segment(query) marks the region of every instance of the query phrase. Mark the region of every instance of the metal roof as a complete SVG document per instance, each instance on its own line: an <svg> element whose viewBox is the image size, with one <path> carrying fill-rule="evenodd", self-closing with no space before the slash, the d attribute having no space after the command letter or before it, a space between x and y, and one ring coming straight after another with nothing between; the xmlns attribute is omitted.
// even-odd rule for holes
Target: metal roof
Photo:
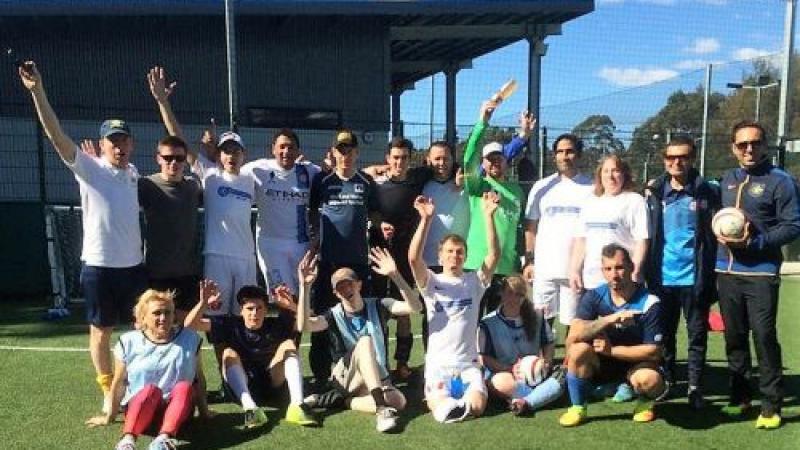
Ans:
<svg viewBox="0 0 800 450"><path fill-rule="evenodd" d="M493 0L293 0L235 0L235 14L253 16L329 16L333 19L343 16L365 16L385 21L389 29L392 89L402 90L418 80L453 66L461 67L475 58L532 35L543 37L549 34L559 34L562 23L593 11L594 0L521 0L515 1ZM0 15L10 20L14 16L81 16L224 15L224 0L0 0Z"/></svg>

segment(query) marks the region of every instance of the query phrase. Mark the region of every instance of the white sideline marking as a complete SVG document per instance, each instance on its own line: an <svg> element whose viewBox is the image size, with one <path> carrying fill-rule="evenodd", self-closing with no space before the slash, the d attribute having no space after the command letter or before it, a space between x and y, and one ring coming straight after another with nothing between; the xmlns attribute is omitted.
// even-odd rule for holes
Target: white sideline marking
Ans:
<svg viewBox="0 0 800 450"><path fill-rule="evenodd" d="M45 347L23 346L18 346L0 345L0 351L23 351L46 352L88 352L89 348L71 347ZM310 346L310 343L301 343L299 347L305 348ZM203 350L210 350L214 347L208 346L203 346ZM413 339L421 339L423 335L414 335ZM396 340L395 336L388 339L392 341Z"/></svg>

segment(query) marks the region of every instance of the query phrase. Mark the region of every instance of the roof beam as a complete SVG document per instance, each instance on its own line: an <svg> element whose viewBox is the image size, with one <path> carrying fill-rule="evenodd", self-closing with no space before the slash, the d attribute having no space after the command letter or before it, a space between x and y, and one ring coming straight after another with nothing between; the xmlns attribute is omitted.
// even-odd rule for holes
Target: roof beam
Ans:
<svg viewBox="0 0 800 450"><path fill-rule="evenodd" d="M523 38L535 33L540 36L555 35L561 34L561 24L503 24L501 25L461 25L439 26L396 26L390 27L390 37L392 41L421 40L462 39L496 39Z"/></svg>
<svg viewBox="0 0 800 450"><path fill-rule="evenodd" d="M407 73L426 72L435 73L443 70L448 67L453 66L457 67L459 69L468 69L472 68L472 60L468 59L460 62L456 62L441 60L415 60L393 61L391 63L391 71L394 73Z"/></svg>

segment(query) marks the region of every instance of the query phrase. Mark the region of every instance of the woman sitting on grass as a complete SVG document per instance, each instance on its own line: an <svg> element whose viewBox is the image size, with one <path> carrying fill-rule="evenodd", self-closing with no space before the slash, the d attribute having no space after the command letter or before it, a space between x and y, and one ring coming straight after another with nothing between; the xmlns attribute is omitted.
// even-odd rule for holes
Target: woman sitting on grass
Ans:
<svg viewBox="0 0 800 450"><path fill-rule="evenodd" d="M556 374L547 379L543 376L550 372L554 349L554 340L552 331L540 312L534 310L532 301L527 296L528 285L520 275L513 275L503 279L501 293L501 303L497 309L483 317L479 325L478 341L479 353L491 394L507 401L512 412L517 415L529 410L538 409L558 399L563 394L563 387ZM540 358L536 365L543 379L531 380L530 367L523 369L522 364L534 360L522 358L533 355Z"/></svg>
<svg viewBox="0 0 800 450"><path fill-rule="evenodd" d="M199 352L202 340L197 333L189 329L175 326L175 307L172 293L149 289L140 296L134 310L139 329L123 334L114 349L115 365L113 380L111 385L112 399L111 409L108 414L88 419L86 423L91 427L112 424L122 407L126 410L122 438L116 445L115 450L134 450L136 438L150 428L155 417L162 417L158 434L148 448L152 450L168 450L176 448L174 439L182 424L193 414L192 383L202 370Z"/></svg>

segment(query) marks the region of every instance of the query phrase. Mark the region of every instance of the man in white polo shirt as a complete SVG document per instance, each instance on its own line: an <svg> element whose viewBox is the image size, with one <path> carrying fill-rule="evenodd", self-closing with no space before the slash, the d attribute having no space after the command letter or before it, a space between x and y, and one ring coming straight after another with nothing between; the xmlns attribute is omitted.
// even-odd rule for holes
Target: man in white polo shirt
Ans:
<svg viewBox="0 0 800 450"><path fill-rule="evenodd" d="M577 306L577 296L569 287L569 260L571 253L573 230L577 227L580 210L592 192L592 178L578 171L577 164L582 154L582 144L579 138L572 134L564 134L557 137L553 145L553 155L556 164L557 172L535 183L528 197L526 211L525 234L525 259L523 273L527 281L533 281L535 306L544 310L546 319L551 323L557 315L562 324L568 326L574 317ZM546 257L541 264L534 264L534 252Z"/></svg>
<svg viewBox="0 0 800 450"><path fill-rule="evenodd" d="M132 317L132 308L137 297L146 289L147 281L143 265L142 244L139 225L139 205L137 195L138 171L129 161L134 148L129 126L122 120L105 120L100 129L101 157L95 158L79 151L77 146L64 132L56 115L48 101L41 77L33 61L28 61L18 69L23 84L31 93L41 125L59 155L79 183L82 209L83 231L81 284L86 300L87 319L90 326L90 354L97 375L96 379L104 394L104 409L108 406L112 372L109 342L113 328L118 321L127 322Z"/></svg>

